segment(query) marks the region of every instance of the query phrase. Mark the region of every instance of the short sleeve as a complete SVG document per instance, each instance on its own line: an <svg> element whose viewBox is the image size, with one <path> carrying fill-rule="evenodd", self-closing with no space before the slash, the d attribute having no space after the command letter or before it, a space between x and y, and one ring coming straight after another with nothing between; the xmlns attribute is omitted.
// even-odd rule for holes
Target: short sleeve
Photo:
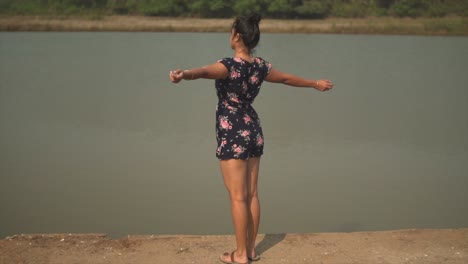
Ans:
<svg viewBox="0 0 468 264"><path fill-rule="evenodd" d="M218 62L222 64L226 67L228 71L230 71L232 64L233 66L233 62L232 58L224 58L217 61Z"/></svg>
<svg viewBox="0 0 468 264"><path fill-rule="evenodd" d="M261 58L259 58L259 61L258 61L263 71L263 78L266 78L270 72L272 67L272 64L265 60Z"/></svg>

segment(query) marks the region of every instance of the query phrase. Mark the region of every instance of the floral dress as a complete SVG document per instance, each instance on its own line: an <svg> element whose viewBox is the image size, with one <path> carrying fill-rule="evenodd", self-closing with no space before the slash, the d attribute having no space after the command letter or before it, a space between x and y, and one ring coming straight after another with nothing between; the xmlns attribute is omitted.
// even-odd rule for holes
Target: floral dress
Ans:
<svg viewBox="0 0 468 264"><path fill-rule="evenodd" d="M255 110L251 105L258 94L262 83L271 70L271 64L264 60L257 57L251 62L245 60L240 58L225 58L218 61L226 67L229 73L227 78L215 80L215 85L219 101L217 106L216 117L216 125L217 147L216 155L218 159L224 160L229 159L239 159L246 160L251 157L260 157L263 153L264 140L259 118Z"/></svg>

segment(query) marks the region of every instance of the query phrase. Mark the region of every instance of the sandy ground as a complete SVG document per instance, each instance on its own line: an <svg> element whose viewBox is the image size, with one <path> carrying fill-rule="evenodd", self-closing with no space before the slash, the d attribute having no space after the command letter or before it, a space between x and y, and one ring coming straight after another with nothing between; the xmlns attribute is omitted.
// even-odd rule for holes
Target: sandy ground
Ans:
<svg viewBox="0 0 468 264"><path fill-rule="evenodd" d="M95 19L79 17L66 17L28 16L0 16L0 31L140 31L163 32L228 32L233 19L212 19L157 17L137 16L113 16L103 16ZM286 20L264 19L260 24L262 32L301 33L329 33L364 34L405 34L428 35L468 35L468 25L463 18L420 18L416 19L383 17L379 18L348 19L342 18L332 18L320 20Z"/></svg>
<svg viewBox="0 0 468 264"><path fill-rule="evenodd" d="M417 229L371 232L333 233L260 235L257 242L257 250L263 258L258 263L327 264L468 264L468 228L461 229ZM79 264L102 264L106 263L119 264L135 263L140 264L163 264L222 263L217 259L221 253L234 247L234 236L148 236L130 236L119 239L112 239L100 234L32 234L30 235L16 235L0 240L0 264Z"/></svg>

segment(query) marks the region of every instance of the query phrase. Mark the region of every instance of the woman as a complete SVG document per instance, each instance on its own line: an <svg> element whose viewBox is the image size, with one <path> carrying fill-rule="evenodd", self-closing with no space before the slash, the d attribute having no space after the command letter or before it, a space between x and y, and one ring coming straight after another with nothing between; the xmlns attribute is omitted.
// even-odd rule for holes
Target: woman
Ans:
<svg viewBox="0 0 468 264"><path fill-rule="evenodd" d="M258 93L263 80L298 87L309 87L324 91L331 89L333 85L329 80L310 80L282 72L273 68L270 63L259 57L252 57L253 50L258 44L260 37L259 23L261 18L258 14L247 17L239 17L234 20L231 31L230 43L235 55L231 58L225 58L213 64L188 70L182 70L178 69L170 72L169 77L174 84L184 80L193 80L201 78L214 79L219 100L216 113L217 150L216 155L219 160L224 182L229 194L237 247L232 253L225 253L219 257L223 263L246 263L260 259L255 250L255 243L259 226L260 214L260 207L257 190L260 158L263 153L263 134L257 114L251 105Z"/></svg>

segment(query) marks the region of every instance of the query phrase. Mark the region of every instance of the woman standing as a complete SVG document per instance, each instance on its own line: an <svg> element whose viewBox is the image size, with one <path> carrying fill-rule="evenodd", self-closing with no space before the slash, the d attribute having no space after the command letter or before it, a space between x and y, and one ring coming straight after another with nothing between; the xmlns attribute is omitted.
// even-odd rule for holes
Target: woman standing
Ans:
<svg viewBox="0 0 468 264"><path fill-rule="evenodd" d="M174 84L184 80L193 80L201 78L214 79L219 101L217 106L216 117L217 157L220 161L220 166L225 185L229 193L237 247L232 253L225 253L219 257L223 263L246 263L260 259L255 250L255 243L259 227L260 209L257 188L260 158L263 153L263 133L257 113L251 105L259 92L261 84L265 81L284 84L297 87L309 87L324 91L331 89L333 85L329 80L314 80L304 79L294 75L281 72L272 67L270 63L259 57L254 57L252 53L260 39L259 23L261 18L258 14L247 17L238 17L234 20L231 31L230 42L231 47L234 51L234 57L224 58L213 64L188 70L182 70L178 69L170 72L169 77Z"/></svg>

